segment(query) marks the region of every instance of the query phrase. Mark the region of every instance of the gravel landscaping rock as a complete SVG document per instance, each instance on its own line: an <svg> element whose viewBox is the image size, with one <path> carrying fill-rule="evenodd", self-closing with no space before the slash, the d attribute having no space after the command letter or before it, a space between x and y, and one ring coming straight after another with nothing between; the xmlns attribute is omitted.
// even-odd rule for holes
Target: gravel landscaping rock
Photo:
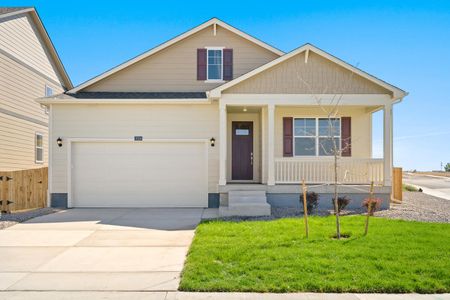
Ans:
<svg viewBox="0 0 450 300"><path fill-rule="evenodd" d="M376 211L375 216L396 219L412 220L416 221L431 222L437 222L450 223L450 201L419 192L403 192L403 199L402 204L391 203L391 209L377 212Z"/></svg>
<svg viewBox="0 0 450 300"><path fill-rule="evenodd" d="M388 218L427 222L431 222L450 223L450 201L419 192L403 192L403 200L402 204L391 203L391 208L387 210L382 210L375 213L374 216ZM238 221L263 220L271 220L288 217L303 217L303 210L298 208L288 208L272 207L271 212L271 216L257 217L235 217L219 218L222 220L240 222ZM342 210L341 215L346 215L365 214L366 210L363 208L352 210ZM324 211L316 211L309 215L327 216L333 214L333 210L328 210Z"/></svg>
<svg viewBox="0 0 450 300"><path fill-rule="evenodd" d="M20 212L14 212L10 214L1 214L0 217L0 230L28 220L36 217L53 213L59 210L52 208L39 208L41 209L37 209Z"/></svg>

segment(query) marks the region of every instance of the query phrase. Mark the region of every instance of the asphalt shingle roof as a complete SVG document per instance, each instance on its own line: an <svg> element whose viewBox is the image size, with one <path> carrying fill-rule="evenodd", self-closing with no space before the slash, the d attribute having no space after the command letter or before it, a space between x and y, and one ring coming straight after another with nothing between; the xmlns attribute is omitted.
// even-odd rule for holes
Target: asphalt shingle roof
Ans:
<svg viewBox="0 0 450 300"><path fill-rule="evenodd" d="M30 8L31 7L0 7L0 15L9 13L18 11Z"/></svg>
<svg viewBox="0 0 450 300"><path fill-rule="evenodd" d="M73 94L69 93L65 94L73 98L88 99L184 99L188 98L203 99L207 98L205 92L81 92Z"/></svg>

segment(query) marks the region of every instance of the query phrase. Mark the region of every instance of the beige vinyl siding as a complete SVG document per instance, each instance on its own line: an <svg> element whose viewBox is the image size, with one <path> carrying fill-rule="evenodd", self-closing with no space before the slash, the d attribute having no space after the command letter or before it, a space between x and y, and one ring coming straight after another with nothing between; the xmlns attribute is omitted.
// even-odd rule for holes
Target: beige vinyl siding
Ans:
<svg viewBox="0 0 450 300"><path fill-rule="evenodd" d="M25 169L37 168L48 165L48 132L47 127L24 121L17 118L0 113L1 126L0 127L0 170L5 171L11 171ZM35 163L35 133L43 133L44 159L43 163Z"/></svg>
<svg viewBox="0 0 450 300"><path fill-rule="evenodd" d="M143 136L145 140L152 139L209 139L213 136L216 140L216 147L208 147L208 189L210 193L217 192L219 156L219 141L218 137L219 123L219 112L217 103L212 104L190 105L147 105L143 104L127 105L114 104L94 105L62 105L52 104L53 122L53 138L62 137L64 146L58 147L55 143L51 143L52 151L52 193L67 193L67 138L95 138L132 139L136 135ZM176 187L176 181L173 186Z"/></svg>
<svg viewBox="0 0 450 300"><path fill-rule="evenodd" d="M371 158L372 154L372 146L371 142L372 136L372 116L370 112L366 112L366 107L343 107L339 109L338 116L343 117L351 117L351 130L352 152L352 157L357 158ZM326 117L322 109L318 107L276 107L275 116L275 157L283 157L283 117Z"/></svg>
<svg viewBox="0 0 450 300"><path fill-rule="evenodd" d="M197 49L207 47L224 47L233 49L233 79L279 57L278 55L247 40L217 25L217 34L214 37L213 26L210 26L147 58L112 75L85 89L84 91L121 91L140 92L145 91L168 92L175 92L206 91L218 86L221 83L206 83L202 81L197 81Z"/></svg>
<svg viewBox="0 0 450 300"><path fill-rule="evenodd" d="M37 37L31 37L31 26L27 17L22 16L5 22L0 22L0 49L22 62L21 63L0 52L0 122L3 126L0 126L0 170L7 171L42 167L48 165L48 129L46 125L49 120L44 108L34 100L45 96L45 86L47 85L52 88L55 94L63 92L63 88L39 73L45 73L48 77L55 78L41 60L47 60L47 65L50 65L40 44L36 44ZM35 132L43 133L44 142L44 163L35 163ZM34 68L43 68L37 71L33 71ZM16 33L12 25L17 27ZM28 47L23 44L29 42ZM25 30L30 28L30 32Z"/></svg>
<svg viewBox="0 0 450 300"><path fill-rule="evenodd" d="M48 85L53 89L54 95L63 92L63 88L48 80L18 63L5 56L0 53L0 108L48 123L48 117L41 105L36 102L35 99L45 96L45 86Z"/></svg>
<svg viewBox="0 0 450 300"><path fill-rule="evenodd" d="M26 14L22 14L17 16L16 16L0 21L0 49L12 55L16 58L58 82L58 77L49 55L30 16Z"/></svg>
<svg viewBox="0 0 450 300"><path fill-rule="evenodd" d="M311 51L310 51L307 63L305 63L305 52L302 52L297 55L237 84L224 91L224 93L245 94L333 94L391 94L391 92L376 84Z"/></svg>

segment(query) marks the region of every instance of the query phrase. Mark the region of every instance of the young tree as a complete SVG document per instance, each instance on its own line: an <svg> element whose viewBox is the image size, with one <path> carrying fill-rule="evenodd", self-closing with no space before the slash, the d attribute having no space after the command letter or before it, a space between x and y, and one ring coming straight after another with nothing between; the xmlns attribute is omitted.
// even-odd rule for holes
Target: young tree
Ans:
<svg viewBox="0 0 450 300"><path fill-rule="evenodd" d="M326 120L326 127L323 127L323 121L319 126L320 135L322 137L319 141L319 151L325 155L333 157L333 185L334 189L333 202L336 225L336 236L339 240L341 236L340 221L340 214L338 202L339 194L338 188L340 184L339 177L339 161L342 155L342 153L351 147L351 143L350 138L346 139L341 139L341 142L335 137L340 135L339 110L340 104L343 94L339 95L335 95L325 104L323 99L319 96L313 93L311 93L325 116L322 120ZM310 85L301 78L300 79L306 86L310 88Z"/></svg>
<svg viewBox="0 0 450 300"><path fill-rule="evenodd" d="M297 77L302 84L308 89L309 93L315 100L318 106L325 116L326 121L327 127L325 128L320 128L320 123L318 131L322 129L321 136L326 138L319 139L319 147L323 154L333 157L333 181L334 193L333 202L336 225L336 236L339 240L341 236L340 219L340 212L338 208L338 203L339 193L338 188L340 184L339 179L339 161L343 153L351 147L351 139L341 139L341 144L338 139L334 137L340 134L339 110L342 98L345 93L335 93L325 99L323 99L321 95L327 94L328 88L326 87L318 94L315 92L310 83L306 82L298 72ZM350 72L345 84L341 87L344 92L346 85L350 83L353 76L353 72ZM323 134L324 131L327 134Z"/></svg>

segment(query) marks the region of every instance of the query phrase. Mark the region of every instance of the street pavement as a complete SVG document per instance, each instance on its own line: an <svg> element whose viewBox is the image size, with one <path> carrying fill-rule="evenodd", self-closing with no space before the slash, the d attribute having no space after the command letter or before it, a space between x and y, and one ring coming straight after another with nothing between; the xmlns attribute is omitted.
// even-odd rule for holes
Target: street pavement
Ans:
<svg viewBox="0 0 450 300"><path fill-rule="evenodd" d="M443 177L431 175L426 175L411 173L405 173L403 176L403 183L415 186L415 187L422 188L423 192L433 196L442 198L450 201L450 177Z"/></svg>

